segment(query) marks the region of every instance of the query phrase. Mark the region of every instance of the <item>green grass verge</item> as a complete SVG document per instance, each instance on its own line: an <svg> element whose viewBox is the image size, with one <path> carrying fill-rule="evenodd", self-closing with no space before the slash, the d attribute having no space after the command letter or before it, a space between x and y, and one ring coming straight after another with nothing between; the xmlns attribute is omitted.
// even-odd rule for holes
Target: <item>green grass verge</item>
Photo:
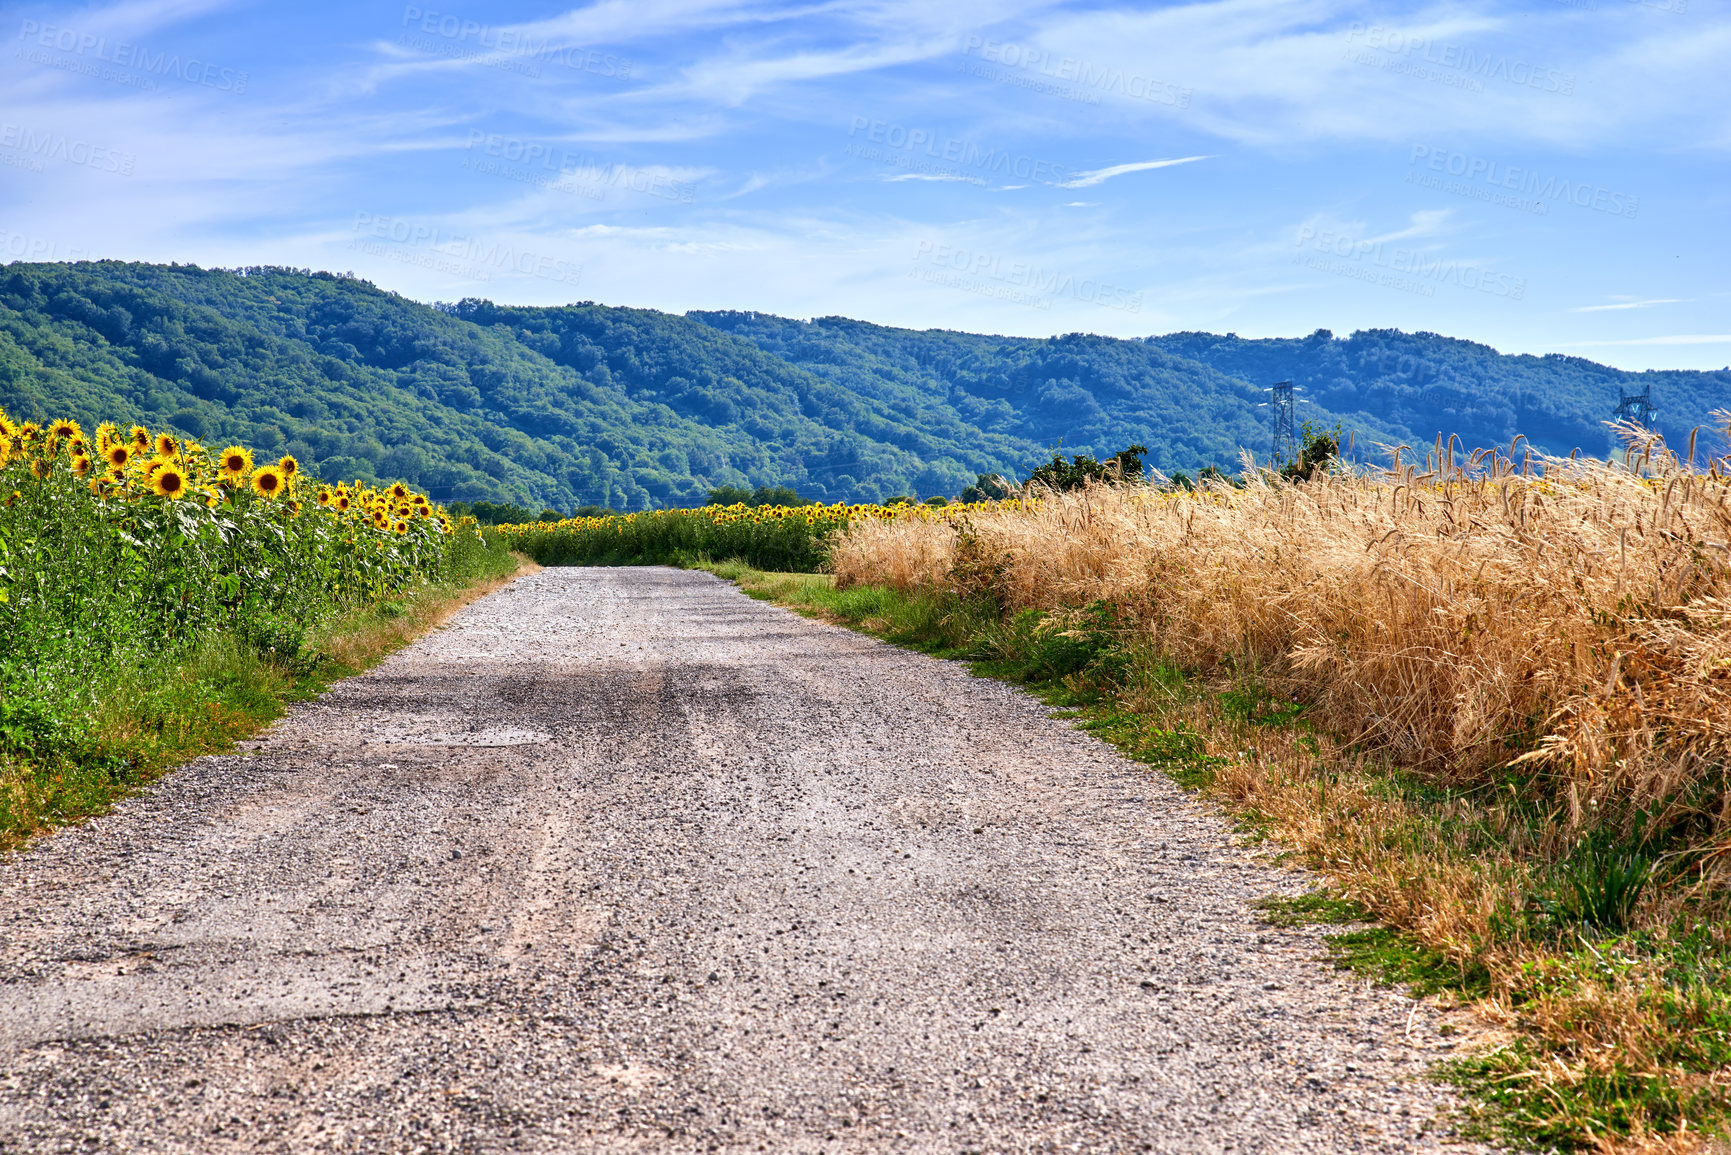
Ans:
<svg viewBox="0 0 1731 1155"><path fill-rule="evenodd" d="M35 733L53 733L55 741L21 743L0 754L0 852L22 846L31 836L108 810L115 802L191 758L220 751L280 717L292 703L318 696L336 681L366 669L474 597L517 572L523 562L498 543L467 558L462 575L440 584L418 583L376 606L355 609L287 636L214 632L176 659L153 667L115 669L94 692L37 708L53 716L30 718Z"/></svg>

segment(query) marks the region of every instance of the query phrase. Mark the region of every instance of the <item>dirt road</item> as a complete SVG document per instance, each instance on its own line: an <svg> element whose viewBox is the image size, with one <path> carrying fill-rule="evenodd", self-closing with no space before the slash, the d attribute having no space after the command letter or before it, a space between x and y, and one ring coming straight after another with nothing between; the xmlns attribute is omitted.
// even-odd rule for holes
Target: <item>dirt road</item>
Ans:
<svg viewBox="0 0 1731 1155"><path fill-rule="evenodd" d="M1426 1008L1323 967L1316 935L1264 926L1249 904L1272 891L1301 892L1304 878L1252 863L1205 808L1003 684L751 601L712 576L662 569L561 569L531 575L467 609L449 625L281 722L247 753L199 760L108 815L0 862L0 1151L1410 1151L1442 1146L1428 1131L1443 1094L1421 1074L1446 1047Z"/></svg>

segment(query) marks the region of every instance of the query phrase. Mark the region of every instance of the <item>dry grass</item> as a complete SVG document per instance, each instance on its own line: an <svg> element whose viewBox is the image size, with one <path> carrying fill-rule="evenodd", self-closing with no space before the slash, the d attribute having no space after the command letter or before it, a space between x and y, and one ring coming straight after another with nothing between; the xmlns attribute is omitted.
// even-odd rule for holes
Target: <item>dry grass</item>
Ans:
<svg viewBox="0 0 1731 1155"><path fill-rule="evenodd" d="M858 523L839 540L830 563L839 585L870 583L991 595L1008 610L1067 608L1108 601L1163 655L1189 671L1255 671L1271 688L1305 703L1314 722L1345 744L1377 749L1436 781L1477 784L1518 758L1530 774L1556 776L1566 811L1551 830L1560 845L1613 815L1627 827L1667 828L1692 815L1705 825L1704 881L1731 881L1731 802L1724 783L1731 728L1731 477L1685 472L1658 456L1648 478L1606 463L1549 461L1541 478L1499 457L1476 472L1403 469L1377 476L1332 475L1298 485L1255 480L1242 490L1218 484L1191 495L1102 486L1046 498L1035 513L977 514L960 531L938 522Z"/></svg>
<svg viewBox="0 0 1731 1155"><path fill-rule="evenodd" d="M1042 610L1051 629L1081 629L1083 607L1109 606L1121 646L1144 655L1143 666L1173 665L1213 692L1174 698L1159 680L1131 679L1116 691L1118 707L1159 727L1200 734L1215 765L1209 790L1325 873L1335 888L1454 965L1481 1013L1525 1042L1488 1058L1478 1072L1530 1141L1595 1145L1604 1150L1690 1151L1731 1106L1731 921L1731 478L1723 467L1690 471L1654 441L1636 446L1636 465L1482 456L1458 468L1440 444L1425 466L1288 483L1256 477L1185 494L1106 486L1047 496L1033 513L981 513L955 529L942 523L858 523L836 542L829 562L839 589L876 584L996 603L1005 616ZM1622 926L1561 926L1542 901L1566 888L1566 874L1603 848L1649 858L1653 876ZM1302 715L1301 725L1265 725L1221 707L1221 692L1237 687Z"/></svg>

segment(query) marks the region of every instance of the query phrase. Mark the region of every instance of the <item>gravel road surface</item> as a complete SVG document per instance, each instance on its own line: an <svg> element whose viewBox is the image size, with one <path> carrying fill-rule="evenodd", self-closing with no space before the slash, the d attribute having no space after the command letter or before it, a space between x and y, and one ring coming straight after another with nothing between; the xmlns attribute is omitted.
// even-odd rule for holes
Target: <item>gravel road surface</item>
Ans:
<svg viewBox="0 0 1731 1155"><path fill-rule="evenodd" d="M1410 1151L1442 1148L1447 1100L1423 1069L1449 1048L1429 1008L1326 968L1315 933L1265 926L1250 905L1270 892L1301 893L1307 880L1235 850L1224 823L1173 787L1002 683L753 601L710 575L661 569L559 569L523 577L365 675L296 710L240 754L200 759L104 816L0 862L0 1151Z"/></svg>

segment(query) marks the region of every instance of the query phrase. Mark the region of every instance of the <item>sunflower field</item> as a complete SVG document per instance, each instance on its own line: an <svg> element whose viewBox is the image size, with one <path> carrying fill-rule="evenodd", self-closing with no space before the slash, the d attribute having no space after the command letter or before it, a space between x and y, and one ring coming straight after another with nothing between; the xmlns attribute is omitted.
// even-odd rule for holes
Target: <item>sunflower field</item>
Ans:
<svg viewBox="0 0 1731 1155"><path fill-rule="evenodd" d="M216 646L255 657L293 674L318 665L308 634L339 615L388 603L419 581L450 582L496 566L504 548L402 484L326 483L305 478L292 457L261 461L241 445L215 451L168 434L104 424L87 435L75 420L18 424L0 412L0 831L30 772L99 762L113 754L112 703L130 694L162 691L181 677L194 655ZM130 768L116 763L109 770L124 777Z"/></svg>
<svg viewBox="0 0 1731 1155"><path fill-rule="evenodd" d="M988 510L1014 511L1023 508L1022 499L1004 501L963 503L934 506L899 503L891 505L853 504L782 506L713 505L695 509L653 511L495 527L512 546L542 565L621 564L666 564L698 559L737 559L760 569L784 572L815 572L826 562L830 542L850 525L864 521L957 523L973 514Z"/></svg>

